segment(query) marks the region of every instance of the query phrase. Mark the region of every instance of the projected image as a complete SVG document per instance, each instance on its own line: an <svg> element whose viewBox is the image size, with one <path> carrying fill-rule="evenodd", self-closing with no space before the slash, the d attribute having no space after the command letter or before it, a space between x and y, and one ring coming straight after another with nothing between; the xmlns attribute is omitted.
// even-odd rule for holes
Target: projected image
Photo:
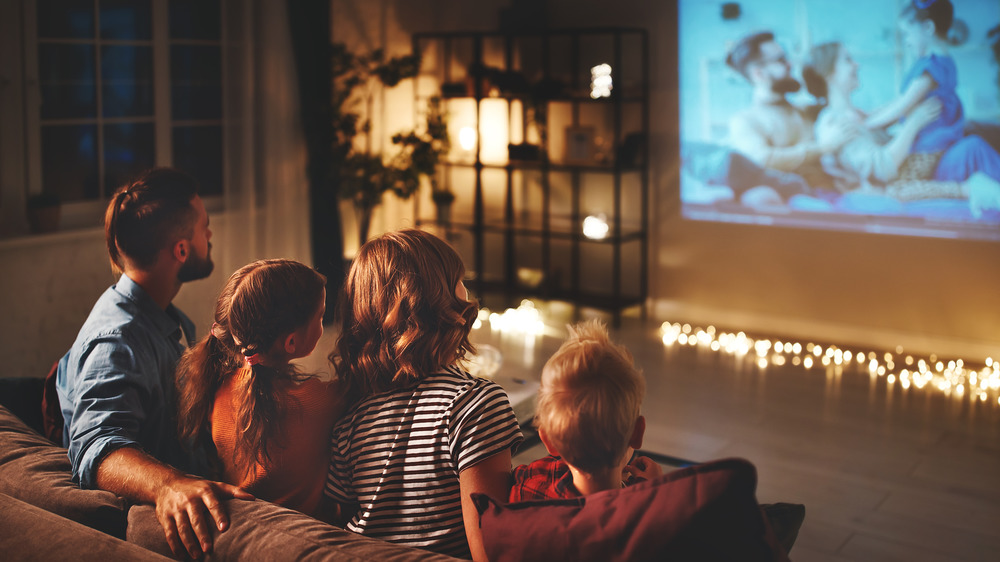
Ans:
<svg viewBox="0 0 1000 562"><path fill-rule="evenodd" d="M995 0L758 0L725 2L679 1L681 192L683 214L688 219L835 229L909 235L1000 240L1000 3Z"/></svg>

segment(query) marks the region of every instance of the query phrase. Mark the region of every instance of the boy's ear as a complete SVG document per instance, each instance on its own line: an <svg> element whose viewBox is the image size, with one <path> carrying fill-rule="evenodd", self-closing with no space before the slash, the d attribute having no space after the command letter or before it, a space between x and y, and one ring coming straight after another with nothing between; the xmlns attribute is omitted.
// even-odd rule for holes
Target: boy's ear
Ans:
<svg viewBox="0 0 1000 562"><path fill-rule="evenodd" d="M635 450L641 449L646 427L645 417L640 415L637 420L634 427L633 433L629 441L629 447Z"/></svg>
<svg viewBox="0 0 1000 562"><path fill-rule="evenodd" d="M549 455L556 456L561 456L560 454L550 442L544 431L539 428L537 430L539 437L546 449Z"/></svg>

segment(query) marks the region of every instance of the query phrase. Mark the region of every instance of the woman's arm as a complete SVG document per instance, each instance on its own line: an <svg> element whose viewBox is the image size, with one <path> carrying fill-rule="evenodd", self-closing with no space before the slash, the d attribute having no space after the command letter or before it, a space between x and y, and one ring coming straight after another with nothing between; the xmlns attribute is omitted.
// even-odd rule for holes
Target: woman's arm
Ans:
<svg viewBox="0 0 1000 562"><path fill-rule="evenodd" d="M478 463L463 470L459 475L462 510L466 534L473 559L477 561L485 561L487 558L479 524L479 514L471 498L471 493L481 493L499 501L504 501L509 497L510 491L511 459L510 448L487 458Z"/></svg>
<svg viewBox="0 0 1000 562"><path fill-rule="evenodd" d="M924 73L914 80L903 94L888 104L869 115L865 122L865 126L871 129L883 128L895 122L915 108L936 86L935 82L928 74Z"/></svg>

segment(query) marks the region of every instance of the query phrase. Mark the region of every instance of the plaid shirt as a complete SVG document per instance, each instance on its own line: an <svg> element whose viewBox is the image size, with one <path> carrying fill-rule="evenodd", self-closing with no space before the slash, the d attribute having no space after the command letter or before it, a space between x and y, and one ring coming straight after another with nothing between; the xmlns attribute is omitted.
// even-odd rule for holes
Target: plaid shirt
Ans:
<svg viewBox="0 0 1000 562"><path fill-rule="evenodd" d="M572 481L573 477L568 465L558 456L546 456L527 465L521 465L515 468L513 474L514 482L509 499L511 503L520 501L575 498L580 496Z"/></svg>

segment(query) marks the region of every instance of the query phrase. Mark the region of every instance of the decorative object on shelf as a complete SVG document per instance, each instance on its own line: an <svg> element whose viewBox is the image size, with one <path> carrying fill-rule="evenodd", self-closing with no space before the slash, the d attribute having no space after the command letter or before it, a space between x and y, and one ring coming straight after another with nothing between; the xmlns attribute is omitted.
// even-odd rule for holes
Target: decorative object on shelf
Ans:
<svg viewBox="0 0 1000 562"><path fill-rule="evenodd" d="M405 200L418 188L418 182L413 181L410 172L394 165L400 157L387 158L372 152L369 117L372 113L375 87L395 87L401 80L415 76L419 68L419 55L407 55L386 60L383 51L379 49L365 55L359 55L352 52L342 43L331 45L332 87L331 118L334 130L334 138L331 148L332 174L340 180L340 196L352 200L358 217L360 244L367 239L372 211L380 203L384 192L391 191ZM354 144L358 134L365 134L364 150L358 150ZM365 106L365 117L361 116L357 107L363 102Z"/></svg>
<svg viewBox="0 0 1000 562"><path fill-rule="evenodd" d="M28 196L26 204L27 218L30 232L35 234L56 232L59 228L61 213L61 200L58 195L48 192L43 192Z"/></svg>
<svg viewBox="0 0 1000 562"><path fill-rule="evenodd" d="M645 149L646 135L643 133L629 133L625 138L617 150L617 160L620 166L624 168L636 168L646 165L643 160L643 156Z"/></svg>
<svg viewBox="0 0 1000 562"><path fill-rule="evenodd" d="M583 165L595 163L595 131L594 127L584 126L570 126L566 128L566 149L564 157L564 162L568 164Z"/></svg>
<svg viewBox="0 0 1000 562"><path fill-rule="evenodd" d="M525 142L517 144L508 144L508 154L509 160L514 161L532 162L541 160L543 154L541 148L537 145L535 145Z"/></svg>

